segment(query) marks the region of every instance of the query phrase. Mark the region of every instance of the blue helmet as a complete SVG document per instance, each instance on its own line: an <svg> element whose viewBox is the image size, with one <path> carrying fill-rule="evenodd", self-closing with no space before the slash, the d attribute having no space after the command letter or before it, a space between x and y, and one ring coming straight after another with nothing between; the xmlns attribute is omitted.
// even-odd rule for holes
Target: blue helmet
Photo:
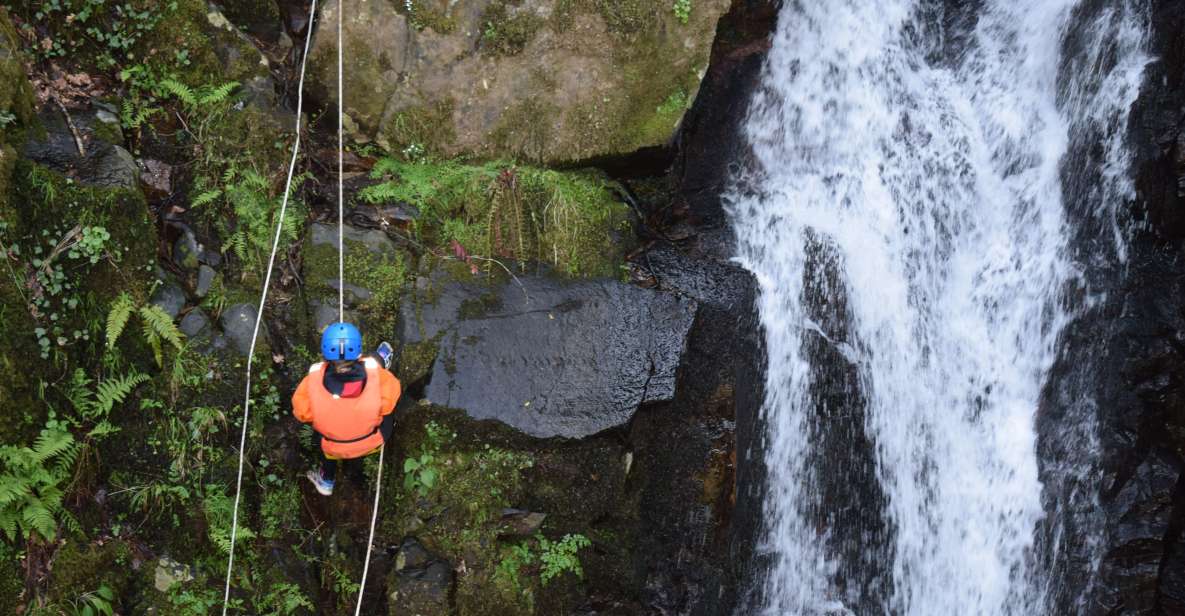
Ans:
<svg viewBox="0 0 1185 616"><path fill-rule="evenodd" d="M361 333L356 326L348 323L335 323L328 326L322 335L321 346L322 353L325 359L330 361L351 360L357 360L361 355L363 341Z"/></svg>

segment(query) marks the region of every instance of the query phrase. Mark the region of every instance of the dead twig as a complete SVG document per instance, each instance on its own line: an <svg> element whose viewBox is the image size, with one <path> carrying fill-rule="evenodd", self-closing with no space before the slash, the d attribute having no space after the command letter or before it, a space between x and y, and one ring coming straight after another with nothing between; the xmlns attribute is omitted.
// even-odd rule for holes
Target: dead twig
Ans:
<svg viewBox="0 0 1185 616"><path fill-rule="evenodd" d="M72 134L78 151L81 158L86 158L87 154L81 134L64 104L61 101L59 96L53 92L52 98L61 111Z"/></svg>

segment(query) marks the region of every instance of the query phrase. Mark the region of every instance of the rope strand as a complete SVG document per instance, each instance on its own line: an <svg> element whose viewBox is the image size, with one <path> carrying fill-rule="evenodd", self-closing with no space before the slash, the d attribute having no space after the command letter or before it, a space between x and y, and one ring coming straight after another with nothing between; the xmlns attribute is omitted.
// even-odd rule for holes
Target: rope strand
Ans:
<svg viewBox="0 0 1185 616"><path fill-rule="evenodd" d="M297 163L301 140L301 123L303 107L303 87L308 54L312 37L317 1L312 0L308 28L302 61L297 96L295 136L292 157L287 175L286 183L262 291L253 330L246 368L246 380L235 494L232 517L232 525L222 611L223 616L227 614L237 535L237 523L240 504L246 442L249 420L253 360L279 243L282 235L283 224L292 188L295 167Z"/></svg>
<svg viewBox="0 0 1185 616"><path fill-rule="evenodd" d="M344 315L344 296L345 288L344 265L344 117L343 43L344 0L339 0L337 27L337 53L338 71L337 75L338 95L338 205L339 289L339 322L345 322Z"/></svg>
<svg viewBox="0 0 1185 616"><path fill-rule="evenodd" d="M366 581L368 573L374 541L375 529L379 507L382 484L382 476L385 448L385 442L380 448L379 465L376 480L376 489L370 525L366 556L364 564L364 568L359 588L355 616L360 616L361 612Z"/></svg>

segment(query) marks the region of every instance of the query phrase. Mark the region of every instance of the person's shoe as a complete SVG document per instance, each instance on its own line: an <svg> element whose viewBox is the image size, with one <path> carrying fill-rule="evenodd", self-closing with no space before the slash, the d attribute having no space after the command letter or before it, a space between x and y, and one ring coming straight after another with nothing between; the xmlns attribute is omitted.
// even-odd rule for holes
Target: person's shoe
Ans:
<svg viewBox="0 0 1185 616"><path fill-rule="evenodd" d="M313 483L317 492L324 496L331 496L334 488L334 481L325 479L322 476L320 470L311 470L306 473L306 477Z"/></svg>
<svg viewBox="0 0 1185 616"><path fill-rule="evenodd" d="M393 358L393 347L389 343L384 341L377 348L376 352L382 360L384 367L385 368L389 369Z"/></svg>

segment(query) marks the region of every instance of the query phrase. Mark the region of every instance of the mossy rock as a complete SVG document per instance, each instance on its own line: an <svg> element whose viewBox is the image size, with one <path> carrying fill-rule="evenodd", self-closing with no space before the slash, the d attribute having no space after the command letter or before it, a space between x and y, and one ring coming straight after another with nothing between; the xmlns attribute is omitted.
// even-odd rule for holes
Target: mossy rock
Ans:
<svg viewBox="0 0 1185 616"><path fill-rule="evenodd" d="M569 571L543 584L538 559L515 570L509 563L516 550L525 549L539 555L539 537L558 540L569 534L616 541L606 557L596 553L601 549L585 548L578 553L586 580L596 580L599 591L628 596L634 589L623 581L632 577L633 555L629 549L639 495L626 486L621 443L611 438L576 441L533 439L495 422L474 421L461 412L422 403L399 414L394 446L387 452L396 471L386 476L384 507L379 534L390 544L412 535L430 551L454 564L465 562L464 571L455 578L455 613L467 616L571 613L585 598L581 578ZM438 476L434 485L422 491L405 483L404 459L422 459L427 453ZM538 532L525 535L504 517L507 508L547 513Z"/></svg>
<svg viewBox="0 0 1185 616"><path fill-rule="evenodd" d="M373 349L381 340L395 340L399 308L407 279L409 254L401 249L381 231L360 229L348 226L345 231L345 251L344 260L346 319L355 321L362 330L366 348ZM337 320L339 293L338 285L339 261L336 225L316 223L309 227L302 253L307 309L312 321L304 339L311 348L318 348L321 326Z"/></svg>
<svg viewBox="0 0 1185 616"><path fill-rule="evenodd" d="M708 62L718 20L729 7L729 0L696 0L685 23L668 0L486 0L468 3L415 0L409 13L404 2L369 2L351 11L344 24L346 109L360 141L372 140L391 150L419 144L438 156L469 154L490 158L510 157L548 163L569 162L630 153L645 147L666 144L693 100ZM331 0L322 7L320 26L311 54L312 90L326 105L336 101L338 4ZM448 26L424 24L424 15L435 15L432 22Z"/></svg>
<svg viewBox="0 0 1185 616"><path fill-rule="evenodd" d="M24 130L34 121L33 102L30 85L25 73L20 41L11 22L6 8L0 6L0 220L13 220L16 214L9 210L10 179L15 166L18 150L23 144Z"/></svg>
<svg viewBox="0 0 1185 616"><path fill-rule="evenodd" d="M107 586L119 597L133 582L132 578L136 575L130 566L131 550L127 544L121 541L111 541L103 543L90 543L74 539L65 542L55 555L54 564L47 587L47 599L50 604L67 605L84 594L96 592L101 586Z"/></svg>
<svg viewBox="0 0 1185 616"><path fill-rule="evenodd" d="M231 22L217 7L202 0L178 0L176 9L166 16L141 43L141 56L151 58L156 53L167 53L162 59L172 68L179 69L180 82L193 85L210 83L216 75L218 84L233 81L245 84L257 78L269 78L269 61ZM187 50L189 65L179 67L168 56L179 50Z"/></svg>
<svg viewBox="0 0 1185 616"><path fill-rule="evenodd" d="M155 260L156 238L144 196L137 190L83 186L56 172L21 159L14 167L11 197L22 205L15 217L7 219L0 237L9 250L16 250L18 255L0 281L0 313L5 331L12 333L0 339L0 368L7 376L0 384L0 403L6 408L21 408L20 422L7 422L0 430L0 442L23 442L41 426L43 403L36 395L38 379L52 381L57 368L41 366L39 339L50 339L48 354L68 353L79 363L101 354L105 319L110 302L121 292L127 292L146 302ZM73 232L76 239L93 232L96 237L109 236L101 242L103 252L92 261L82 251L64 250L51 259L47 258L61 238ZM38 258L62 268L63 279L38 278ZM138 357L146 351L131 338L123 346L128 356Z"/></svg>

